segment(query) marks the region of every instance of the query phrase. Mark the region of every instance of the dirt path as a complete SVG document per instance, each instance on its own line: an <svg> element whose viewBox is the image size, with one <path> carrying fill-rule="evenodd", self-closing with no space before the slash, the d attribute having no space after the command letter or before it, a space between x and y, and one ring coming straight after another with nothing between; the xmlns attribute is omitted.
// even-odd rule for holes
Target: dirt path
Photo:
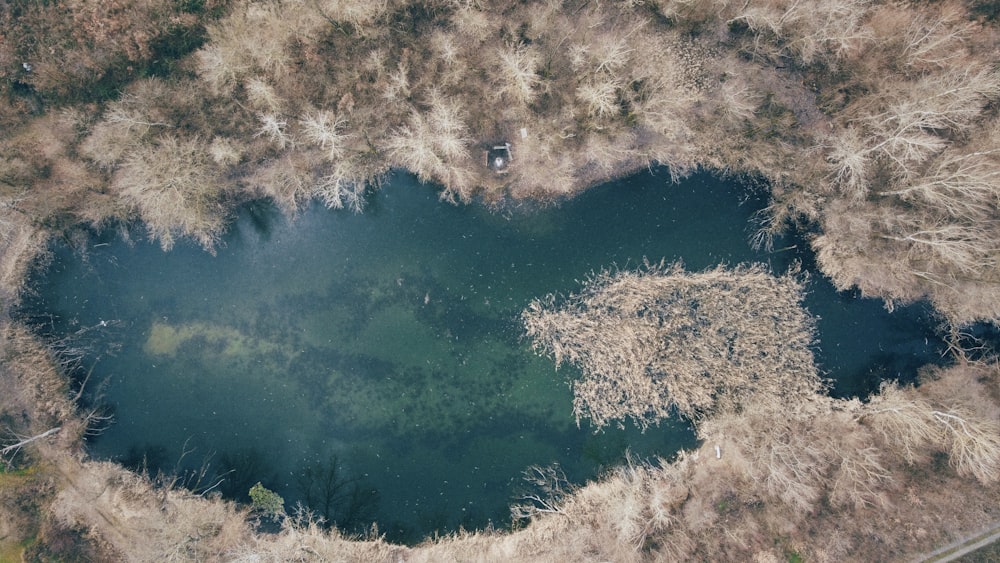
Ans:
<svg viewBox="0 0 1000 563"><path fill-rule="evenodd" d="M993 523L990 527L973 536L957 540L932 552L919 557L915 561L922 563L944 563L952 561L994 542L1000 540L1000 521Z"/></svg>

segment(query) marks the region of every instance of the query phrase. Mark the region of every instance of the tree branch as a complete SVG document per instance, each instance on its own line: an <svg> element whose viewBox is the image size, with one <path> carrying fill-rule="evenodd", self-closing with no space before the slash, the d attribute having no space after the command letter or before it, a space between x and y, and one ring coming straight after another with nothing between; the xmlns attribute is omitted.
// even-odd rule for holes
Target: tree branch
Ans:
<svg viewBox="0 0 1000 563"><path fill-rule="evenodd" d="M9 453L14 452L26 445L54 434L60 431L62 427L55 427L35 436L24 439L16 443L0 449L0 455L6 455Z"/></svg>

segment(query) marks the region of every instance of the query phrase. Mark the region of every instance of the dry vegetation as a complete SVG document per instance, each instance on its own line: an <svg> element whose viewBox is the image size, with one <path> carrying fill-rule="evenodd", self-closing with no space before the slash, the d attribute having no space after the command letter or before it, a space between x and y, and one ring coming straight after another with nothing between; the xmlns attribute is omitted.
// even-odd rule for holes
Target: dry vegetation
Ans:
<svg viewBox="0 0 1000 563"><path fill-rule="evenodd" d="M640 428L676 413L694 421L724 413L737 413L770 400L782 404L821 392L823 386L812 358L813 321L798 303L804 289L791 274L777 279L759 265L694 273L685 272L680 264L660 264L637 271L600 271L585 282L580 292L560 301L556 295L534 300L521 316L536 349L553 357L557 366L567 362L581 369L582 378L573 382L575 417L591 419L598 428L613 420L632 419Z"/></svg>
<svg viewBox="0 0 1000 563"><path fill-rule="evenodd" d="M10 131L22 131L71 102L69 134L44 138L43 159L14 132L5 144L4 185L75 174L65 192L84 191L85 201L60 201L60 211L97 224L109 218L142 218L167 247L178 233L211 244L224 220L223 200L267 196L292 212L313 197L332 207L363 208L364 194L393 165L441 185L444 199L561 198L594 183L652 165L666 165L677 178L698 166L766 178L776 197L760 241L792 224L818 231L813 241L821 267L837 284L897 303L927 297L955 324L997 318L997 252L996 182L1000 77L992 58L998 40L990 3L952 1L907 6L869 1L658 2L503 2L493 5L453 0L270 2L190 2L167 6L155 2L100 8L69 2L46 8L4 8L3 58L7 97L0 103ZM161 152L156 161L181 169L195 156L197 173L214 180L196 196L165 197L161 189L125 189L146 179L135 175L135 164L172 142L191 150ZM485 149L503 140L514 143L511 173L499 177L485 168ZM74 92L96 92L94 81L115 81L105 96L82 105Z"/></svg>
<svg viewBox="0 0 1000 563"><path fill-rule="evenodd" d="M23 291L24 273L52 237L71 227L140 219L166 249L180 235L213 247L233 204L267 196L292 213L315 197L329 207L363 209L365 193L393 166L439 184L448 201L563 198L600 181L654 165L666 165L677 178L698 167L767 180L773 199L756 240L763 245L789 226L810 234L820 269L838 285L895 303L928 298L953 327L1000 318L1000 141L997 2L978 0L904 3L854 0L705 0L482 2L472 0L67 2L8 2L0 6L0 389L0 425L6 447L59 427L60 431L6 452L0 479L0 558L17 549L33 559L226 560L772 560L795 555L839 562L865 553L896 560L979 526L998 502L998 379L996 365L962 362L947 371L927 371L919 388L887 386L867 403L825 398L808 353L812 325L797 306L800 289L792 277L774 278L754 268L689 274L670 268L598 274L566 309L542 300L526 315L542 349L583 369L577 413L602 423L626 417L651 423L674 407L695 419L705 446L668 463L623 467L597 483L525 504L530 525L513 533L458 534L413 549L348 540L299 519L275 534L256 534L247 514L216 499L149 483L116 467L79 459L80 438L97 414L78 411L59 367L71 360L50 354L6 316ZM514 143L510 173L498 176L485 167L485 149L504 140Z"/></svg>

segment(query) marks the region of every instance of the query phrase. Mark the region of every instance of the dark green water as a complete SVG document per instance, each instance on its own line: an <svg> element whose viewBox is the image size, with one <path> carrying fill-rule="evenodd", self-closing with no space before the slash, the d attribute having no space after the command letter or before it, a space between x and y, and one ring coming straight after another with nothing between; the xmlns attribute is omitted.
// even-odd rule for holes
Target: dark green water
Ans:
<svg viewBox="0 0 1000 563"><path fill-rule="evenodd" d="M34 278L37 295L21 312L44 333L86 353L78 375L94 370L88 387L114 411L115 423L89 444L92 455L154 470L192 469L208 459L212 472L228 477L218 489L240 500L257 480L284 496L288 507L298 500L347 529L358 530L375 522L390 540L414 542L435 531L510 524L508 506L522 487L521 471L529 466L559 463L571 480L582 482L623 459L627 448L636 456L669 455L696 442L684 421L669 421L649 431L577 428L573 420L567 370L556 372L549 360L535 356L523 340L518 315L531 298L553 292L571 292L588 272L615 264L628 267L648 259L682 259L691 271L729 262L764 261L781 273L793 259L810 260L796 249L768 255L754 252L747 244L748 219L762 204L737 186L702 174L674 186L664 176L644 175L593 190L556 208L494 212L477 205L457 207L438 202L434 190L404 175L394 176L361 216L313 207L290 222L265 203L243 209L215 256L183 243L167 254L145 240L129 243L113 231L88 238L83 252L58 245L52 263ZM841 395L864 394L882 377L911 378L917 366L937 358L926 310L911 307L889 314L877 303L837 294L816 275L806 306L820 317L818 359Z"/></svg>

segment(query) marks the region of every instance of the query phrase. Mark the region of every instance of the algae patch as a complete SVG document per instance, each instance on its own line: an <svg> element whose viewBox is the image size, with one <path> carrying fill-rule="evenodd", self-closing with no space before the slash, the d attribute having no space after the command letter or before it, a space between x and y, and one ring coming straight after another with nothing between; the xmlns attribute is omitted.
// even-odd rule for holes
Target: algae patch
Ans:
<svg viewBox="0 0 1000 563"><path fill-rule="evenodd" d="M160 321L153 321L142 349L146 354L157 356L175 356L182 346L195 342L202 342L204 348L214 350L221 356L245 356L266 353L282 352L282 347L272 342L249 336L232 327L203 322L196 322L174 325Z"/></svg>

